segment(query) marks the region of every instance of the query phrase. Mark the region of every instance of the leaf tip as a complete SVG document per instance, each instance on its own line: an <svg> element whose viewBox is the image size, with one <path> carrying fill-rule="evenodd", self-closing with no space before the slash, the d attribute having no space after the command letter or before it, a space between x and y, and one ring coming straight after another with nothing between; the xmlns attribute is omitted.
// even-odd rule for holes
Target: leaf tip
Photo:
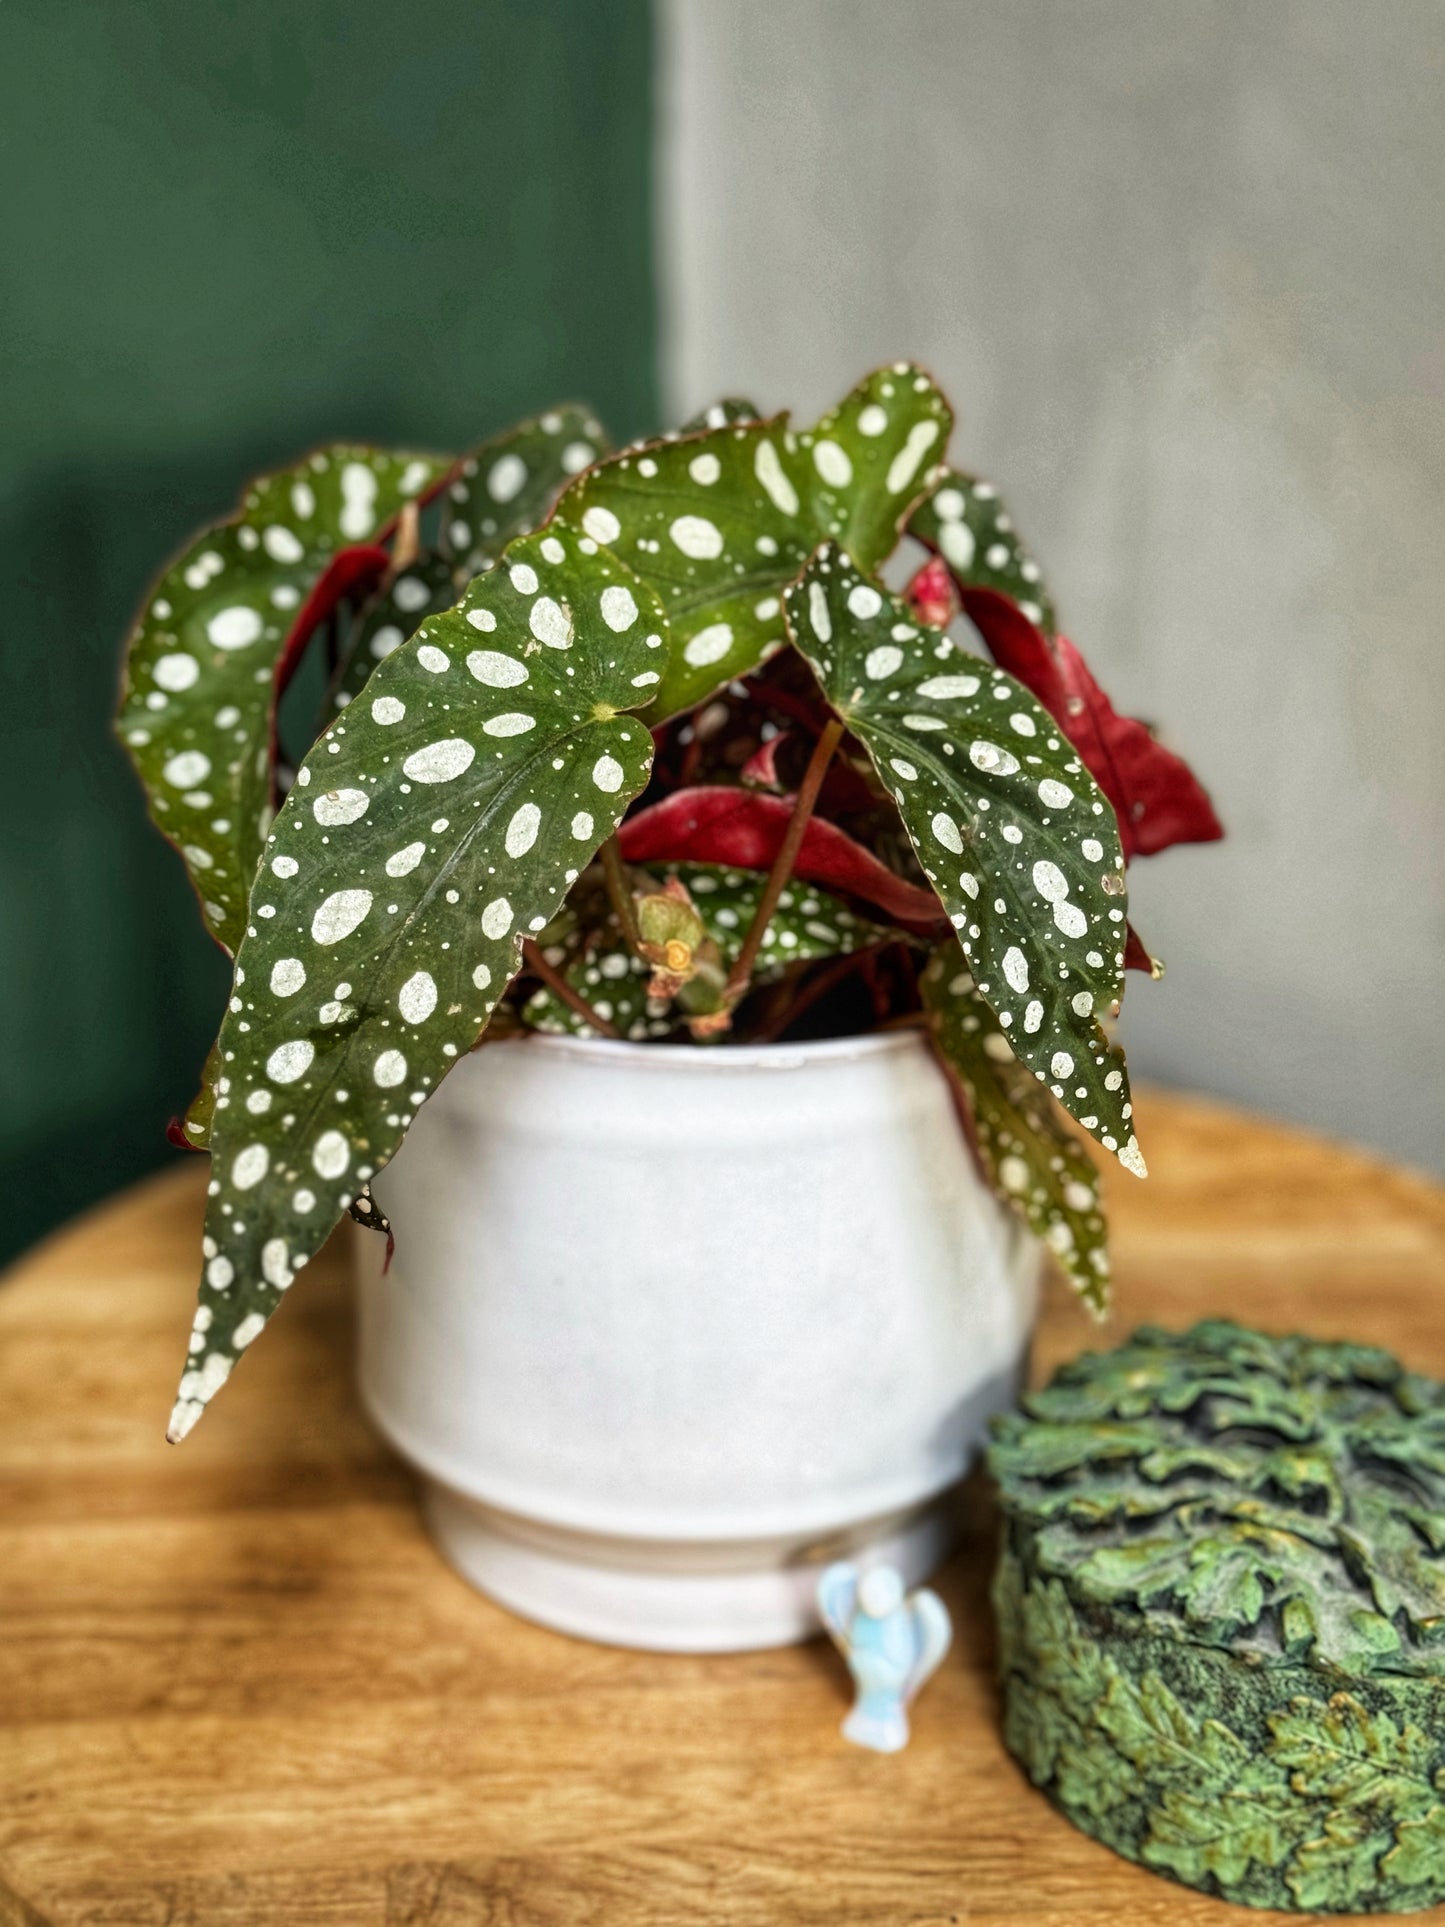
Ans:
<svg viewBox="0 0 1445 1927"><path fill-rule="evenodd" d="M204 1410L204 1404L196 1399L180 1398L175 1403L167 1426L166 1439L169 1444L179 1444L187 1437L196 1424Z"/></svg>
<svg viewBox="0 0 1445 1927"><path fill-rule="evenodd" d="M180 1381L177 1400L172 1410L166 1433L168 1443L177 1444L184 1440L194 1428L211 1399L228 1379L234 1363L234 1356L225 1352L212 1352L201 1367L192 1366L186 1370ZM260 1314L251 1314L257 1321L254 1330L247 1332L243 1320L238 1348L243 1348L261 1327Z"/></svg>
<svg viewBox="0 0 1445 1927"><path fill-rule="evenodd" d="M1131 1136L1126 1144L1117 1154L1119 1162L1134 1175L1142 1179L1148 1178L1148 1169L1135 1137Z"/></svg>

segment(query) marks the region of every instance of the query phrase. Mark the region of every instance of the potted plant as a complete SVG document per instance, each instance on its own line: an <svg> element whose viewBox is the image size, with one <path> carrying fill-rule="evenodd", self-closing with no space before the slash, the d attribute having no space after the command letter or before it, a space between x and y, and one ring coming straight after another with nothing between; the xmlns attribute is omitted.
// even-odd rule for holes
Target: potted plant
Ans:
<svg viewBox="0 0 1445 1927"><path fill-rule="evenodd" d="M168 1436L185 1437L340 1216L401 1236L396 1265L362 1264L362 1383L372 1414L426 1476L433 1526L462 1570L520 1608L574 1629L661 1645L759 1644L809 1631L815 1561L861 1545L884 1546L917 1579L947 1543L945 1495L1022 1369L1041 1240L1100 1312L1109 1270L1095 1168L1065 1116L1141 1177L1124 1054L1110 1034L1128 964L1151 965L1127 921L1126 859L1220 831L1198 783L1141 725L1115 715L1069 641L994 489L943 465L953 416L930 376L903 362L872 374L808 432L731 401L664 438L611 453L585 410L558 408L461 458L337 446L263 480L163 572L130 635L119 726L161 829L181 851L211 934L235 959L233 992L195 1102L173 1135L212 1156L200 1297ZM291 774L276 740L278 698L313 642L331 664L326 723ZM879 573L903 540L933 554L898 596Z"/></svg>

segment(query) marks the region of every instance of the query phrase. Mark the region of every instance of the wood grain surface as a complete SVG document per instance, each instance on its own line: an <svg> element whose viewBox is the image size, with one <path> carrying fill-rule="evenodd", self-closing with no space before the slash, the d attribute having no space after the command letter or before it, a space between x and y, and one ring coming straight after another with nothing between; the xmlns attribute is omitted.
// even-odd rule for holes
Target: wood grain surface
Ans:
<svg viewBox="0 0 1445 1927"><path fill-rule="evenodd" d="M662 1927L666 1924L1115 1927L1120 1921L1198 1927L1250 1917L1129 1866L1073 1830L1029 1786L1000 1745L986 1589L991 1553L988 1495L969 1489L964 1547L940 1582L957 1619L956 1647L918 1705L911 1749L884 1760L843 1744L844 1671L824 1643L752 1656L664 1657L599 1648L529 1627L490 1605L443 1566L421 1530L408 1473L370 1432L354 1398L343 1240L304 1275L267 1336L187 1444L169 1449L162 1436L192 1297L205 1171L201 1160L118 1199L53 1239L0 1285L0 1927ZM1384 1343L1417 1367L1445 1375L1445 1193L1348 1150L1205 1104L1153 1095L1139 1106L1152 1179L1111 1178L1119 1287L1116 1335L1144 1317L1177 1325L1211 1313ZM1038 1371L1099 1338L1055 1280L1038 1339Z"/></svg>

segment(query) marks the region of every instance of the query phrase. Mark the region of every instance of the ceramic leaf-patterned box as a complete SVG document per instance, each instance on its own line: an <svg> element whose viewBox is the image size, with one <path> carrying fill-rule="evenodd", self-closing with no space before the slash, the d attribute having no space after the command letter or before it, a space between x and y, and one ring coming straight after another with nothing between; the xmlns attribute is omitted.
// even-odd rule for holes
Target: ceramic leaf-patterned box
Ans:
<svg viewBox="0 0 1445 1927"><path fill-rule="evenodd" d="M1005 1529L996 1587L1010 1751L1070 1820L1117 1852L1193 1887L1258 1906L1317 1912L1408 1911L1445 1898L1445 1389L1373 1348L1264 1334L1218 1320L1177 1335L1146 1326L1114 1352L1081 1356L998 1424L989 1462L1000 1487Z"/></svg>

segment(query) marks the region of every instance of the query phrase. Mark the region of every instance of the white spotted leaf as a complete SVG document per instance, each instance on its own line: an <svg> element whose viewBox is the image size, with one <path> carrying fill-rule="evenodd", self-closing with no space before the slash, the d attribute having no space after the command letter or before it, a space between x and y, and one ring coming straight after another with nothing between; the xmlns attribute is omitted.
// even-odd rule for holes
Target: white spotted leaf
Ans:
<svg viewBox="0 0 1445 1927"><path fill-rule="evenodd" d="M580 471L608 451L610 443L590 411L568 404L487 440L463 459L450 479L442 501L442 550L421 554L387 583L356 621L331 693L331 707L344 708L364 686L376 663L400 645L427 617L453 605L471 577L491 567L507 543L542 523L561 489Z"/></svg>
<svg viewBox="0 0 1445 1927"><path fill-rule="evenodd" d="M442 555L422 553L385 583L354 620L330 695L330 709L337 710L347 707L365 686L377 663L393 652L429 617L455 604L461 591L453 565Z"/></svg>
<svg viewBox="0 0 1445 1927"><path fill-rule="evenodd" d="M1055 611L1038 566L1022 542L1002 501L991 484L960 472L948 471L938 478L927 497L911 512L907 531L942 557L960 588L988 588L1010 597L1033 623L1052 635L1057 627Z"/></svg>
<svg viewBox="0 0 1445 1927"><path fill-rule="evenodd" d="M779 598L822 538L832 535L847 542L866 568L888 555L947 443L952 412L929 376L902 362L867 378L813 430L794 434L785 415L762 421L732 418L703 432L630 448L581 477L559 500L556 516L612 550L656 589L667 612L673 643L658 695L656 721L696 705L717 687L751 670L786 639Z"/></svg>
<svg viewBox="0 0 1445 1927"><path fill-rule="evenodd" d="M627 712L650 701L666 632L660 604L615 558L557 528L513 542L500 564L384 661L307 757L268 838L236 964L234 995L218 1041L222 1061L210 1134L213 1169L199 1319L170 1434L183 1436L354 1196L392 1156L418 1106L475 1041L519 963L522 939L542 931L649 775L653 747L646 723Z"/></svg>
<svg viewBox="0 0 1445 1927"><path fill-rule="evenodd" d="M996 1192L1046 1242L1091 1309L1102 1316L1110 1293L1107 1236L1097 1171L1078 1139L1067 1129L1047 1091L1019 1061L986 1000L980 996L956 941L936 950L919 982L936 1052L964 1094L979 1154Z"/></svg>
<svg viewBox="0 0 1445 1927"><path fill-rule="evenodd" d="M895 802L925 873L954 925L974 976L1019 1056L1076 1119L1126 1166L1142 1175L1124 1057L1099 1024L1121 995L1126 908L1123 862L1114 814L1055 722L1023 685L924 625L831 543L821 549L785 599L790 635L812 666L836 712L866 747Z"/></svg>
<svg viewBox="0 0 1445 1927"><path fill-rule="evenodd" d="M686 436L708 429L717 429L731 424L762 420L761 412L752 402L740 397L726 397L689 418L676 432L681 436Z"/></svg>
<svg viewBox="0 0 1445 1927"><path fill-rule="evenodd" d="M796 880L783 889L766 929L752 979L756 985L774 980L791 965L825 957L846 955L869 945L895 940L898 932L863 919L826 891ZM565 980L625 1038L639 1040L666 1035L683 1021L687 1010L649 1001L646 992L652 969L629 948L611 917L599 942L591 942L594 931L576 931L585 946L562 960ZM656 866L683 882L724 967L736 962L767 881L761 872L698 864ZM522 1016L531 1027L547 1032L586 1035L592 1031L586 1020L544 986L529 999Z"/></svg>
<svg viewBox="0 0 1445 1927"><path fill-rule="evenodd" d="M610 450L609 438L587 408L565 404L486 441L464 459L443 496L442 546L458 571L461 583L491 567L509 541L540 526L561 489Z"/></svg>
<svg viewBox="0 0 1445 1927"><path fill-rule="evenodd" d="M821 534L834 538L866 570L872 571L891 553L913 507L933 481L946 450L953 423L951 407L930 376L913 365L899 363L871 374L809 432L799 438L813 519Z"/></svg>
<svg viewBox="0 0 1445 1927"><path fill-rule="evenodd" d="M244 926L245 905L273 804L273 722L278 683L290 665L285 659L306 636L297 626L318 583L339 557L356 560L369 584L386 559L375 548L405 503L422 498L452 459L336 445L250 485L236 516L207 530L167 567L153 587L128 639L124 687L117 728L146 789L154 821L182 854L212 936L233 954Z"/></svg>

